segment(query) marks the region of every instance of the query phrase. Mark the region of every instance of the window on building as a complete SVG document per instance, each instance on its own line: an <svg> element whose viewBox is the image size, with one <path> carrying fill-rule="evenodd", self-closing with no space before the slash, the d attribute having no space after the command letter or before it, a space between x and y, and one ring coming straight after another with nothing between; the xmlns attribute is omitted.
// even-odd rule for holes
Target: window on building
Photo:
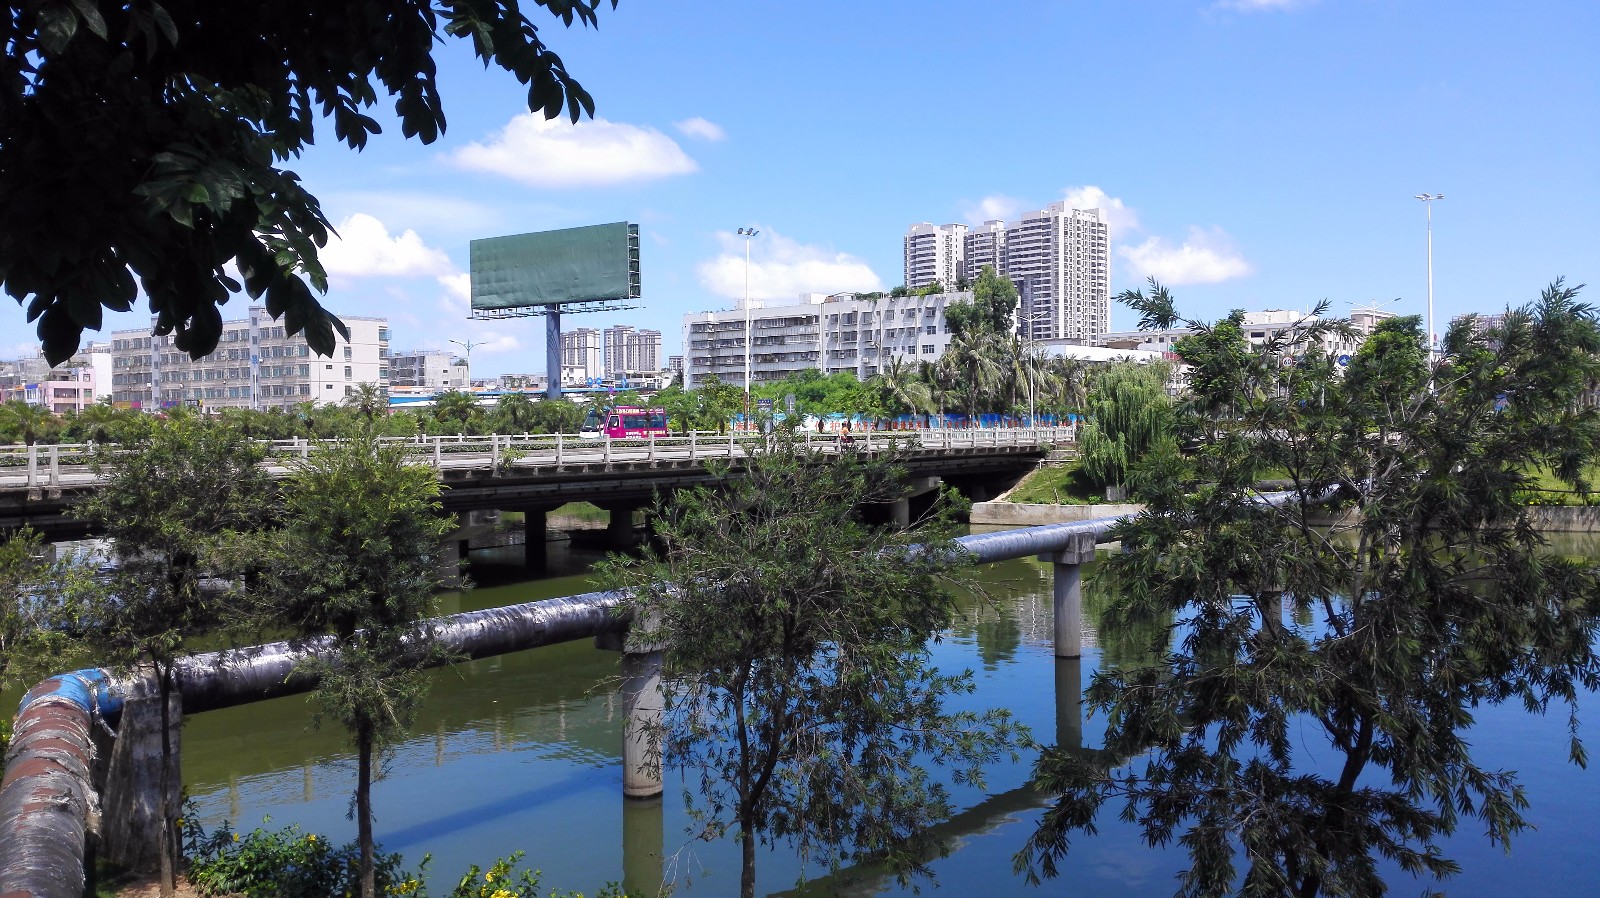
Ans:
<svg viewBox="0 0 1600 898"><path fill-rule="evenodd" d="M353 348L348 345L344 347L344 360L353 360Z"/></svg>
<svg viewBox="0 0 1600 898"><path fill-rule="evenodd" d="M928 344L923 344L921 348L922 348L922 354L934 354L935 350L935 346Z"/></svg>
<svg viewBox="0 0 1600 898"><path fill-rule="evenodd" d="M928 335L934 335L938 333L938 329L937 325L927 325L925 328L925 333Z"/></svg>
<svg viewBox="0 0 1600 898"><path fill-rule="evenodd" d="M351 380L353 375L352 370L352 366L344 366L344 375L346 380Z"/></svg>

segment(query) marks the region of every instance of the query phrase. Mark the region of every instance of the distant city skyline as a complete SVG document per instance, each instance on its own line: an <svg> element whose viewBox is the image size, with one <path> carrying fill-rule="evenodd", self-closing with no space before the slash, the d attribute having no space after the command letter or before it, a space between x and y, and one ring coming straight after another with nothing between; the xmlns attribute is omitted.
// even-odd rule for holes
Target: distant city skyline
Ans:
<svg viewBox="0 0 1600 898"><path fill-rule="evenodd" d="M405 139L388 109L371 112L384 129L361 154L344 149L324 122L316 146L291 164L340 232L323 253L332 288L323 302L340 316L389 318L395 346L440 350L471 340L473 376L544 371L543 320L468 321L468 241L477 238L621 220L640 223L643 261L641 309L566 317L565 327L657 329L666 335L659 356L680 355L683 314L732 308L746 285L744 226L761 231L750 243L749 289L757 299L793 301L800 293L887 290L900 283L907 223L1004 221L1055 202L1101 210L1110 227L1111 294L1160 277L1190 315L1217 317L1234 308L1308 308L1327 298L1337 314L1376 300L1403 315L1426 311L1425 216L1414 194L1445 193L1433 209L1435 321L1530 301L1554 277L1600 285L1600 181L1591 156L1600 138L1600 85L1587 50L1600 36L1600 3L1566 0L1534 4L1350 3L1333 0L1136 0L1110 5L1021 0L974 16L970 4L951 2L736 4L711 10L686 0L603 6L598 30L569 30L542 18L541 33L595 98L597 117L575 126L526 114L524 89L501 71L484 71L463 41L448 41L437 55L449 129L432 147ZM0 358L17 358L38 344L21 307L0 310ZM150 322L144 308L108 316L95 341ZM1136 316L1113 303L1110 329L1132 329ZM239 318L251 301L236 295L221 312Z"/></svg>

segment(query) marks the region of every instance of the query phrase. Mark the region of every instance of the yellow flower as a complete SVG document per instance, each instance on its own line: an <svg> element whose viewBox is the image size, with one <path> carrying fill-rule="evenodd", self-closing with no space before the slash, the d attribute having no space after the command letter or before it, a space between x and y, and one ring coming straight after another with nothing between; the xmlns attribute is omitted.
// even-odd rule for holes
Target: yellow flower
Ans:
<svg viewBox="0 0 1600 898"><path fill-rule="evenodd" d="M232 836L232 841L236 843L239 842L240 836L235 832Z"/></svg>
<svg viewBox="0 0 1600 898"><path fill-rule="evenodd" d="M493 882L495 875L494 871L490 870L484 874L485 882Z"/></svg>
<svg viewBox="0 0 1600 898"><path fill-rule="evenodd" d="M510 891L503 889L498 889L488 898L516 898L516 896Z"/></svg>
<svg viewBox="0 0 1600 898"><path fill-rule="evenodd" d="M309 843L314 843L317 839L316 834L308 834L305 840Z"/></svg>

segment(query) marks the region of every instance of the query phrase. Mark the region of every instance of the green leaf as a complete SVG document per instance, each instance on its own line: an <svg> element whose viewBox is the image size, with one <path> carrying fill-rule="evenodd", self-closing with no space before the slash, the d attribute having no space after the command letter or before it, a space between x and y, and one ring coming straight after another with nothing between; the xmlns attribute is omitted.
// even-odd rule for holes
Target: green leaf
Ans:
<svg viewBox="0 0 1600 898"><path fill-rule="evenodd" d="M50 3L39 8L38 12L40 43L46 52L53 55L60 54L71 40L75 33L79 22L78 16L64 3Z"/></svg>
<svg viewBox="0 0 1600 898"><path fill-rule="evenodd" d="M106 24L94 0L72 0L73 5L85 24L93 34L103 39L107 39L107 29Z"/></svg>

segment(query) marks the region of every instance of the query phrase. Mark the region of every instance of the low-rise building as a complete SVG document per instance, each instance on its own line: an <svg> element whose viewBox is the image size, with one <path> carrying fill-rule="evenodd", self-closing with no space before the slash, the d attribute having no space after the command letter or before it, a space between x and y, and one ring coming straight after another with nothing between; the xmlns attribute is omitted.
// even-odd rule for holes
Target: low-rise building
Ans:
<svg viewBox="0 0 1600 898"><path fill-rule="evenodd" d="M437 350L412 350L392 353L389 362L389 387L420 387L436 391L465 389L468 385L470 372L466 362L453 353Z"/></svg>

